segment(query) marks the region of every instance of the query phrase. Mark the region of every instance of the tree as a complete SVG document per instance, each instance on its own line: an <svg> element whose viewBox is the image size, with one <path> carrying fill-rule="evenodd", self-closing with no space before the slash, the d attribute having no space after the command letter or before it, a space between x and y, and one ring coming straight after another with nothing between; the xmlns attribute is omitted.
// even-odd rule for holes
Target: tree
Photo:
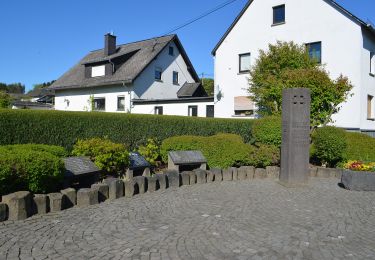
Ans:
<svg viewBox="0 0 375 260"><path fill-rule="evenodd" d="M10 95L3 91L0 91L0 108L9 108L11 102L11 98Z"/></svg>
<svg viewBox="0 0 375 260"><path fill-rule="evenodd" d="M205 90L209 96L213 96L214 94L214 79L208 78L203 78L201 79L202 83L202 84Z"/></svg>
<svg viewBox="0 0 375 260"><path fill-rule="evenodd" d="M309 57L308 51L304 45L299 45L292 42L278 42L274 45L270 44L267 51L260 51L259 57L250 71L249 86L248 91L259 108L259 114L262 116L281 114L282 96L282 90L286 88L297 88L301 87L310 88L312 97L311 112L311 126L313 130L322 125L326 125L332 121L332 115L338 112L340 109L339 105L347 100L352 86L348 78L341 75L337 79L333 80L329 77L329 73L325 70L324 66Z"/></svg>
<svg viewBox="0 0 375 260"><path fill-rule="evenodd" d="M2 91L13 94L24 94L25 92L25 85L24 85L20 83L14 83L10 84L0 83L0 91Z"/></svg>
<svg viewBox="0 0 375 260"><path fill-rule="evenodd" d="M34 84L33 86L33 90L39 89L42 88L46 88L52 85L55 81L56 80L53 80L49 82L46 82L38 84Z"/></svg>

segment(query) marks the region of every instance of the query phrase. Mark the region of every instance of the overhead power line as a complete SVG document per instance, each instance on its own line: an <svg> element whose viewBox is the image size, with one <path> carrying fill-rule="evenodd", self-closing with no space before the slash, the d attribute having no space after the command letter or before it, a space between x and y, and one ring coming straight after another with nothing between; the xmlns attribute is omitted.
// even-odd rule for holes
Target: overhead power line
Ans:
<svg viewBox="0 0 375 260"><path fill-rule="evenodd" d="M188 26L193 23L198 21L208 16L213 13L218 11L231 4L239 0L229 0L231 1L227 1L206 12L202 14L195 18L188 21L183 24L171 29L171 30L164 34L162 35L167 35L175 32L183 28Z"/></svg>

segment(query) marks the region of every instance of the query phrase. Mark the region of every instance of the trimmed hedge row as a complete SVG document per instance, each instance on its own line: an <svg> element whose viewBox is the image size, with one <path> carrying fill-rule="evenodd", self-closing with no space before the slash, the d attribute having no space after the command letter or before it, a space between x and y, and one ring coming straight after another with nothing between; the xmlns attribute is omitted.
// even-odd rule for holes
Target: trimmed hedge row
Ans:
<svg viewBox="0 0 375 260"><path fill-rule="evenodd" d="M345 157L349 160L356 160L366 162L375 162L375 138L373 138L365 134L350 132L346 132L346 137L347 147L345 151Z"/></svg>
<svg viewBox="0 0 375 260"><path fill-rule="evenodd" d="M96 137L107 137L114 142L126 144L133 149L142 144L146 143L148 138L152 138L162 140L174 136L186 135L209 136L219 133L231 133L240 135L248 143L252 138L251 134L252 120L217 119L211 118L196 118L186 117L142 115L126 114L83 112L46 111L26 110L0 110L0 145L32 143L58 145L71 150L74 144L79 139L86 139Z"/></svg>

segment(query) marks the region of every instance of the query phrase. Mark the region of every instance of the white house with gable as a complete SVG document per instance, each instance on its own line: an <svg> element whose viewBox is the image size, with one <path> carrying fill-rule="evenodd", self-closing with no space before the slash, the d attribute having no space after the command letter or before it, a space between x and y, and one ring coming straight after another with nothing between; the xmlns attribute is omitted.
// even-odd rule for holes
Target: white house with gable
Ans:
<svg viewBox="0 0 375 260"><path fill-rule="evenodd" d="M105 44L104 49L90 52L72 68L57 80L50 88L55 91L55 109L66 111L93 111L143 114L172 115L208 117L214 117L213 97L209 97L201 84L200 80L177 35L170 35L116 46L116 36L107 33L105 37Z"/></svg>
<svg viewBox="0 0 375 260"><path fill-rule="evenodd" d="M305 44L309 51L310 55L316 58L325 65L332 78L336 78L341 74L348 76L354 86L353 95L342 107L340 112L333 117L336 126L350 130L366 132L375 134L375 31L374 26L360 19L333 1L329 0L250 0L221 39L212 52L215 63L215 117L229 118L234 117L252 117L257 107L248 98L248 70L257 58L260 49L268 49L269 43L274 44L278 41L293 41L299 44Z"/></svg>

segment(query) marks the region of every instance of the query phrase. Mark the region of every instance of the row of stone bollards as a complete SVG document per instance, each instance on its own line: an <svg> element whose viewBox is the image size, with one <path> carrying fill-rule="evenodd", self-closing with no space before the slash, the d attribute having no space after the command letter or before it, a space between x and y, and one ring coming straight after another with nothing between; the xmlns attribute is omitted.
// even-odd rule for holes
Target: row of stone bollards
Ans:
<svg viewBox="0 0 375 260"><path fill-rule="evenodd" d="M76 190L72 188L62 190L58 193L42 194L32 194L27 191L19 191L2 197L2 202L0 202L0 221L11 220L23 220L31 216L57 212L76 206L79 207L85 207L103 202L107 200L114 200L123 197L130 198L137 194L142 194L146 192L154 192L158 190L164 190L168 188L177 188L181 186L200 184L215 182L270 178L279 179L280 167L270 166L265 169L257 168L250 166L244 166L239 168L218 169L204 170L199 169L192 171L187 171L180 173L176 171L166 171L165 173L152 175L146 170L144 176L140 176L134 177L130 175L128 179L106 178L102 183L94 184L89 188ZM341 171L336 169L317 168L315 167L310 170L310 177L332 177L341 178Z"/></svg>

